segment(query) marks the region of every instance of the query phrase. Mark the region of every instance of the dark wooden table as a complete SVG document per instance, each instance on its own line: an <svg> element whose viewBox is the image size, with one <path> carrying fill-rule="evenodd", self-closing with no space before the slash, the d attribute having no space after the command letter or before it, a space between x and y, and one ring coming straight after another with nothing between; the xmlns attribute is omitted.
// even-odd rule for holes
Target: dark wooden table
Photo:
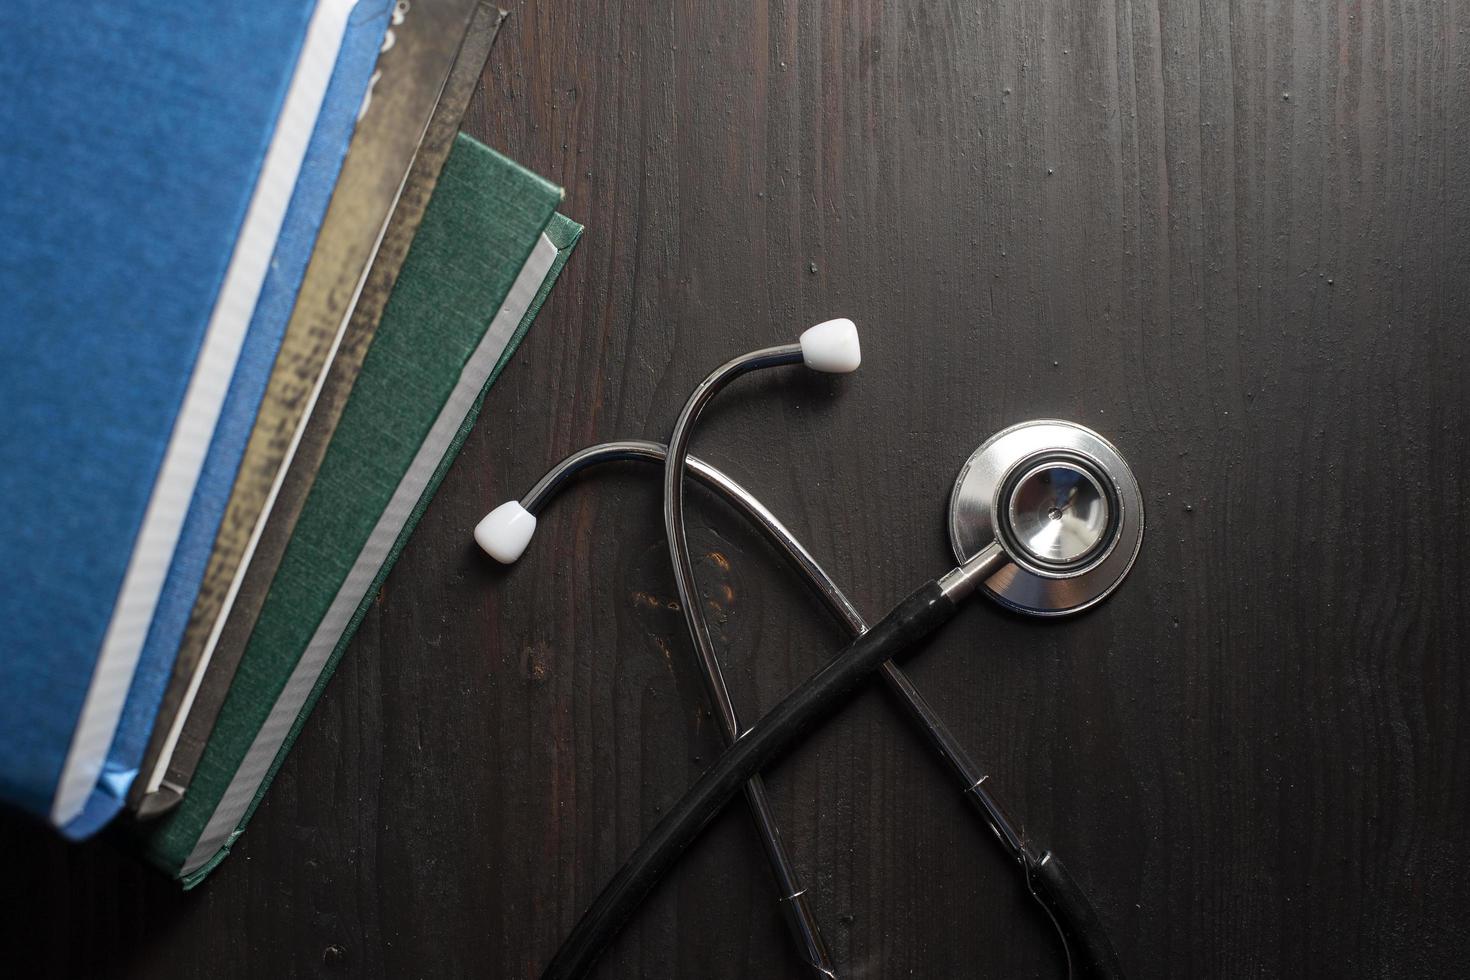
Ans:
<svg viewBox="0 0 1470 980"><path fill-rule="evenodd" d="M689 388L719 361L838 314L863 328L864 367L842 380L790 370L743 382L718 402L697 444L789 522L871 617L947 565L944 506L959 463L993 430L1028 417L1065 416L1102 430L1125 451L1145 488L1149 530L1133 577L1099 610L1067 623L1028 622L979 599L908 666L1028 830L1072 865L1135 977L1464 976L1470 951L1470 663L1466 346L1470 339L1470 8L1464 0L1385 3L699 3L515 4L466 127L561 184L588 233L235 854L204 887L188 895L99 842L73 848L5 817L6 947L17 974L533 977L618 864L717 751L667 569L654 472L632 464L591 477L548 512L529 555L509 573L491 566L469 540L474 522L568 451L608 437L664 437ZM1059 950L994 844L884 692L870 691L768 775L777 812L845 977L1059 976ZM601 964L606 977L797 977L747 816L736 807L713 826ZM690 521L736 701L753 717L824 661L841 635L767 546L715 502L695 492Z"/></svg>

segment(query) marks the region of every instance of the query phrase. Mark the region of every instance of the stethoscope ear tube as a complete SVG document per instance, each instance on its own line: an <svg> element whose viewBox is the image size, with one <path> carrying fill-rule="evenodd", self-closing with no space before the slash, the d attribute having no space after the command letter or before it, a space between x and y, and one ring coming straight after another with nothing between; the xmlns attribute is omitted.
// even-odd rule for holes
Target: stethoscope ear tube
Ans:
<svg viewBox="0 0 1470 980"><path fill-rule="evenodd" d="M890 660L879 669L885 681L934 749L966 787L966 797L1015 863L1029 893L1047 914L1062 941L1071 977L1121 978L1116 955L1089 901L1057 857L1027 841L992 793L992 784L904 675ZM867 622L813 557L774 515L744 488L711 464L691 456L687 461L692 474L723 497L768 536L813 587L836 618L844 624L855 638L868 630ZM497 513L527 514L532 526L544 505L572 476L597 463L633 459L664 464L668 449L659 443L631 440L596 445L573 454L554 466L514 508L502 504L482 525L495 523ZM505 535L494 529L488 544L478 528L475 539L499 560ZM958 569L945 580L967 578L974 584L985 576L986 561L967 574ZM518 556L524 545L519 543L511 557Z"/></svg>
<svg viewBox="0 0 1470 980"><path fill-rule="evenodd" d="M1123 972L1116 952L1096 912L1082 890L1058 858L1048 852L1038 858L1026 852L1022 858L1028 888L1033 896L1047 911L1061 936L1068 959L1069 976L1075 980L1122 980Z"/></svg>
<svg viewBox="0 0 1470 980"><path fill-rule="evenodd" d="M918 589L795 690L728 748L649 834L581 918L543 974L543 980L564 980L585 976L600 953L677 859L750 778L788 750L803 734L845 702L882 664L931 634L954 614L958 597L936 580Z"/></svg>

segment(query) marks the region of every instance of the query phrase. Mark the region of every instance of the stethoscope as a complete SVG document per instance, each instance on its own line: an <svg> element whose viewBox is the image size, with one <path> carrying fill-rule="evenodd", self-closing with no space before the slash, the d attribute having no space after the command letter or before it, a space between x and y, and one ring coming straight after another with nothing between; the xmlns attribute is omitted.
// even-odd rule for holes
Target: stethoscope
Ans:
<svg viewBox="0 0 1470 980"><path fill-rule="evenodd" d="M950 498L949 535L958 565L917 590L871 628L809 552L756 498L720 470L687 453L695 422L715 394L735 378L755 370L797 363L832 374L854 371L861 361L856 327L841 318L810 327L795 344L758 350L729 361L707 377L693 392L676 422L668 447L645 441L610 442L575 452L548 471L522 499L497 506L474 530L477 543L504 564L519 559L535 531L538 513L572 477L601 462L640 459L664 464L664 521L678 592L711 706L727 742L727 749L645 839L578 923L543 975L547 978L582 976L655 884L736 792L744 791L775 879L780 903L799 954L815 976L837 976L760 780L759 771L791 746L804 731L849 698L876 669L925 739L963 784L965 793L1019 869L1029 892L1047 913L1062 938L1072 977L1122 977L1118 958L1092 906L1058 858L1026 840L990 791L987 778L892 659L947 621L963 598L979 589L1016 612L1050 618L1091 608L1118 587L1136 560L1143 536L1142 496L1131 470L1111 442L1084 426L1054 419L1015 424L988 439L962 466ZM752 727L742 729L724 682L698 596L683 518L683 488L686 470L736 507L778 546L855 638L850 645Z"/></svg>

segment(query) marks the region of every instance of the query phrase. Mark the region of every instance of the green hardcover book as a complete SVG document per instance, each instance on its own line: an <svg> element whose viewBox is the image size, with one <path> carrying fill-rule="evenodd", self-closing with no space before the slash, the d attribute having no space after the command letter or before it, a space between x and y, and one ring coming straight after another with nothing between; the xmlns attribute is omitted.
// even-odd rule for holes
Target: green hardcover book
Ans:
<svg viewBox="0 0 1470 980"><path fill-rule="evenodd" d="M192 888L223 859L255 809L405 542L479 413L483 397L528 328L583 229L555 212L561 190L461 133L453 148L286 549L190 787L177 808L153 824L141 825L147 857Z"/></svg>

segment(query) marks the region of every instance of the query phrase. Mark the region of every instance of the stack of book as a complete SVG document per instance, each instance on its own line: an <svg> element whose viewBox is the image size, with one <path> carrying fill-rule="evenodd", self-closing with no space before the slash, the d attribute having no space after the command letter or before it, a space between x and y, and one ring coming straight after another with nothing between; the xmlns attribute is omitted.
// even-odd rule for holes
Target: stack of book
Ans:
<svg viewBox="0 0 1470 980"><path fill-rule="evenodd" d="M21 31L0 64L11 98L0 103L7 194L0 198L0 410L0 496L7 508L0 558L0 800L81 839L116 821L150 861L192 886L225 857L268 785L478 413L485 393L529 328L582 230L557 212L562 190L458 131L504 13L478 0L289 0L262 6L85 3L63 17L39 0L18 0Z"/></svg>

